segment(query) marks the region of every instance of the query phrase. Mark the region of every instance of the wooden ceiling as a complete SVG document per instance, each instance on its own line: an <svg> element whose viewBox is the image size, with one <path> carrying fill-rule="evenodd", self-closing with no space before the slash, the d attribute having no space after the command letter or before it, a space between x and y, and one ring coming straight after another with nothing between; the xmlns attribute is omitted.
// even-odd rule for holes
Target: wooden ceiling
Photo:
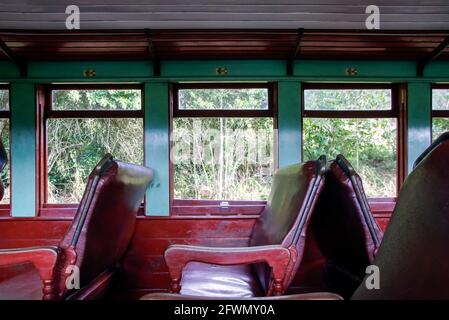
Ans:
<svg viewBox="0 0 449 320"><path fill-rule="evenodd" d="M448 0L277 0L119 0L2 0L0 4L0 29L65 30L66 6L76 4L81 11L81 29L89 30L108 29L223 29L227 28L236 29L250 28L255 29L294 29L298 28L311 29L365 29L366 7L375 4L380 8L380 28L384 30L449 30L449 5Z"/></svg>
<svg viewBox="0 0 449 320"><path fill-rule="evenodd" d="M356 31L294 30L171 30L79 31L34 31L0 30L0 40L10 50L9 54L20 60L29 61L56 60L146 60L154 57L160 60L174 59L288 59L294 57L298 59L382 59L425 60L433 54L437 48L442 49L438 59L449 59L449 48L445 45L441 46L449 37L449 31ZM0 59L7 59L8 51L0 51Z"/></svg>

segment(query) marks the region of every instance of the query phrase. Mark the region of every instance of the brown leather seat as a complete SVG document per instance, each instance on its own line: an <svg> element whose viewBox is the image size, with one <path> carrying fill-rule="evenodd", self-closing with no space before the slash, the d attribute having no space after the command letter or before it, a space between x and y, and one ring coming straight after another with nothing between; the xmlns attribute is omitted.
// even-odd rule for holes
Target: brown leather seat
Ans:
<svg viewBox="0 0 449 320"><path fill-rule="evenodd" d="M8 162L8 156L2 141L0 138L0 173L3 171ZM4 195L4 191L5 191L3 182L0 178L0 201L3 199Z"/></svg>
<svg viewBox="0 0 449 320"><path fill-rule="evenodd" d="M144 197L145 190L152 179L152 170L142 166L125 163L116 160L110 155L106 155L90 174L84 194L71 226L63 239L58 246L0 250L0 266L19 266L30 261L36 269L27 270L16 277L0 282L0 292L4 294L3 298L13 299L18 298L69 299L90 299L100 297L105 291L110 283L116 266L124 254L133 235L137 212ZM79 270L81 290L75 291L66 289L66 280L70 274L68 266L76 266Z"/></svg>
<svg viewBox="0 0 449 320"><path fill-rule="evenodd" d="M321 157L318 161L311 161L281 169L275 173L271 191L267 205L253 228L251 237L247 247L231 248L224 248L178 245L172 245L165 251L165 257L172 280L171 288L172 292L179 292L184 295L205 296L211 297L217 296L237 298L270 295L281 295L289 285L301 261L303 253L307 227L317 199L323 187L323 176L326 166L325 157Z"/></svg>
<svg viewBox="0 0 449 320"><path fill-rule="evenodd" d="M325 272L325 281L328 289L349 298L362 281L367 266L371 264L374 259L375 253L379 246L383 235L372 214L365 194L360 176L355 171L349 162L342 155L338 155L336 159L332 161L325 175L325 184L312 218L311 226L314 238L327 261Z"/></svg>
<svg viewBox="0 0 449 320"><path fill-rule="evenodd" d="M415 162L415 167L405 181L401 189L393 215L373 264L379 267L380 275L380 289L367 289L364 283L360 284L352 299L449 299L449 154L449 133L445 133L434 142Z"/></svg>

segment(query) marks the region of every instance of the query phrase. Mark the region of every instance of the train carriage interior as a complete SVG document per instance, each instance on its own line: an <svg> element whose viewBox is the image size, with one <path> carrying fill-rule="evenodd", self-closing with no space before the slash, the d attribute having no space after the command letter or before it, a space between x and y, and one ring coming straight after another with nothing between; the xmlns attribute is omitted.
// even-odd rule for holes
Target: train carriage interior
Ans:
<svg viewBox="0 0 449 320"><path fill-rule="evenodd" d="M287 300L449 300L449 247L449 6L447 1L382 0L372 1L258 1L244 0L90 1L4 1L0 1L0 300L249 300L257 302Z"/></svg>

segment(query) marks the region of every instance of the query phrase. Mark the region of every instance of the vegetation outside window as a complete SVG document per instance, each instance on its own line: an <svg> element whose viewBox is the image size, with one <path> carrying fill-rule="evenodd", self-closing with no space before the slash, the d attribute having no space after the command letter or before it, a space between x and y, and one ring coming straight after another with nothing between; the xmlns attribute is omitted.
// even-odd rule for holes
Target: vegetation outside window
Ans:
<svg viewBox="0 0 449 320"><path fill-rule="evenodd" d="M0 84L0 136L2 140L4 146L8 155L10 154L10 106L9 87ZM0 203L1 204L10 204L10 160L7 164L2 172L0 177L4 185L5 191L4 196Z"/></svg>
<svg viewBox="0 0 449 320"><path fill-rule="evenodd" d="M143 164L144 136L143 127L142 91L140 85L88 86L62 86L54 85L48 92L45 114L46 134L45 138L47 143L46 161L48 177L46 181L46 191L44 203L57 204L78 203L84 191L86 180L91 170L102 156L109 152L117 158L127 162Z"/></svg>
<svg viewBox="0 0 449 320"><path fill-rule="evenodd" d="M177 85L174 91L173 148L172 157L173 163L174 199L227 200L266 200L269 193L274 165L274 130L272 88L266 84L211 84L205 85L193 84Z"/></svg>
<svg viewBox="0 0 449 320"><path fill-rule="evenodd" d="M441 84L442 85L434 85L432 91L432 140L434 140L440 135L445 132L449 131L449 84L445 85Z"/></svg>
<svg viewBox="0 0 449 320"><path fill-rule="evenodd" d="M393 99L393 88L383 85L373 85L305 84L303 95L303 156L304 160L316 159L320 154L326 154L330 159L341 153L348 159L362 178L365 191L368 197L372 198L395 197L397 192L398 170L397 151L398 131L398 112Z"/></svg>

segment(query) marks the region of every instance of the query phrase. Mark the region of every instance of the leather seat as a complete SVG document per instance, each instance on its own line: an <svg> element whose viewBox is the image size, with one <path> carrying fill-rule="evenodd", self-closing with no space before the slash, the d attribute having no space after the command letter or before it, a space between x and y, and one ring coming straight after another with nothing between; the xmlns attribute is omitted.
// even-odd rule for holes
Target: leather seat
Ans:
<svg viewBox="0 0 449 320"><path fill-rule="evenodd" d="M343 155L339 155L331 163L325 175L325 184L312 218L311 228L318 245L326 260L325 277L325 283L328 289L345 297L350 297L360 284L365 275L366 267L372 263L383 236L381 229L377 224L371 212L360 177Z"/></svg>
<svg viewBox="0 0 449 320"><path fill-rule="evenodd" d="M390 222L373 264L378 266L380 274L380 289L367 289L364 281L351 298L359 299L449 299L449 154L449 133L445 133L436 140L415 162L415 167L403 184Z"/></svg>
<svg viewBox="0 0 449 320"><path fill-rule="evenodd" d="M254 277L251 265L234 265L228 266L209 264L197 262L189 262L183 270L183 276L181 282L181 294L185 295L215 297L232 296L244 297L263 296L263 291L258 280Z"/></svg>
<svg viewBox="0 0 449 320"><path fill-rule="evenodd" d="M299 267L303 255L307 229L312 213L319 195L323 187L323 177L326 167L326 160L324 156L317 161L312 161L280 169L275 174L269 199L266 206L254 227L247 247L231 248L225 248L177 245L172 245L165 252L165 259L169 269L172 281L171 286L171 291L185 295L208 296L222 296L238 298L271 295L280 295L287 289L296 271Z"/></svg>
<svg viewBox="0 0 449 320"><path fill-rule="evenodd" d="M27 270L10 279L5 279L0 282L0 292L8 292L8 298L13 299L24 297L48 299L90 299L102 297L110 284L117 265L127 249L134 231L136 215L144 197L145 191L152 178L152 170L142 166L130 164L118 161L108 154L101 160L90 174L84 194L72 223L66 234L58 246L40 247L0 250L0 266L8 266L17 267L26 262L31 262L37 270ZM79 270L81 290L71 290L66 287L66 281L71 274L69 267L75 267ZM38 270L39 280L35 277ZM36 296L37 291L41 293Z"/></svg>

